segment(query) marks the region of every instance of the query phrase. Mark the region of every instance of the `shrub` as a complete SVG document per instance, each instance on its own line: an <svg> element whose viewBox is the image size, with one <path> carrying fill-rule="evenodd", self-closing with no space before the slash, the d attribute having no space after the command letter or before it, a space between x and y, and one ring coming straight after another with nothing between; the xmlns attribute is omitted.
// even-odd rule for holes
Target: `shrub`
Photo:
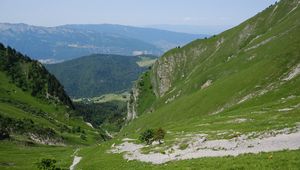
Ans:
<svg viewBox="0 0 300 170"><path fill-rule="evenodd" d="M86 135L82 134L81 133L80 137L82 140L86 140L87 139Z"/></svg>
<svg viewBox="0 0 300 170"><path fill-rule="evenodd" d="M145 142L149 145L152 144L153 141L158 141L160 145L163 142L161 142L164 138L166 133L165 132L162 128L159 128L155 130L151 129L148 129L141 133L139 139L141 140L139 141Z"/></svg>
<svg viewBox="0 0 300 170"><path fill-rule="evenodd" d="M6 129L0 129L0 140L9 139L10 138L9 133Z"/></svg>
<svg viewBox="0 0 300 170"><path fill-rule="evenodd" d="M153 142L154 134L154 130L152 129L147 129L147 130L142 133L141 134L139 138L141 140L139 141L146 142L148 146L149 145Z"/></svg>
<svg viewBox="0 0 300 170"><path fill-rule="evenodd" d="M162 128L159 128L155 131L154 136L154 140L159 142L159 144L163 143L160 141L163 140L165 136L166 133L165 132Z"/></svg>
<svg viewBox="0 0 300 170"><path fill-rule="evenodd" d="M58 162L54 159L43 158L40 162L37 163L37 165L38 169L43 170L61 170L61 168L57 167L56 167L55 163Z"/></svg>

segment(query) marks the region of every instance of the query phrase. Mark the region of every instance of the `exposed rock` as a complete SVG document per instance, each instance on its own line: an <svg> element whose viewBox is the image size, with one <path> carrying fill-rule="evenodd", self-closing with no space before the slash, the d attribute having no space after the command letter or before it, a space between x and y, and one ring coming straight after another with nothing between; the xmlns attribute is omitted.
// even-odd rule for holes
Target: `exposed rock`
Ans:
<svg viewBox="0 0 300 170"><path fill-rule="evenodd" d="M275 38L277 37L271 37L253 46L246 49L245 50L246 52L250 50L254 49L266 44L271 41Z"/></svg>
<svg viewBox="0 0 300 170"><path fill-rule="evenodd" d="M256 26L255 24L250 24L246 25L239 35L238 40L238 44L240 44L251 36L252 33Z"/></svg>
<svg viewBox="0 0 300 170"><path fill-rule="evenodd" d="M92 124L88 122L85 122L89 127L94 128Z"/></svg>
<svg viewBox="0 0 300 170"><path fill-rule="evenodd" d="M137 85L136 83L132 89L132 92L130 96L130 100L127 103L127 119L126 117L127 122L128 122L136 118L137 118L137 113L136 108L139 92Z"/></svg>
<svg viewBox="0 0 300 170"><path fill-rule="evenodd" d="M298 64L283 80L286 81L288 81L294 78L300 74L300 64Z"/></svg>
<svg viewBox="0 0 300 170"><path fill-rule="evenodd" d="M158 85L158 95L161 96L162 96L170 89L172 81L171 78L173 74L173 72L175 68L175 61L174 56L167 56L169 57L164 57L164 59L160 60L158 60L158 62L156 65L156 73Z"/></svg>
<svg viewBox="0 0 300 170"><path fill-rule="evenodd" d="M82 157L75 156L73 160L72 164L69 169L72 170L74 170L77 164L81 161Z"/></svg>
<svg viewBox="0 0 300 170"><path fill-rule="evenodd" d="M278 109L279 112L285 112L293 110L293 108L285 108L281 109Z"/></svg>
<svg viewBox="0 0 300 170"><path fill-rule="evenodd" d="M201 89L204 89L208 87L212 84L212 80L207 80L201 87Z"/></svg>
<svg viewBox="0 0 300 170"><path fill-rule="evenodd" d="M65 145L62 141L61 139L57 139L44 136L37 135L32 133L29 134L30 139L37 143L42 144L48 145L61 146L65 146Z"/></svg>
<svg viewBox="0 0 300 170"><path fill-rule="evenodd" d="M125 152L123 158L129 160L138 160L143 162L147 162L155 164L160 164L176 160L182 160L206 157L236 156L247 153L253 153L268 152L279 151L287 149L294 150L299 149L300 145L300 128L299 126L295 128L287 128L277 131L272 131L263 133L256 138L250 138L255 133L250 133L246 135L241 134L236 137L229 139L207 140L205 135L200 135L194 134L185 138L181 139L180 143L184 142L187 147L185 148L180 148L178 144L176 144L161 153L157 153L151 152L148 154L143 154L141 151L142 148L147 147L144 145L125 142L112 148L109 152L112 153L121 153Z"/></svg>

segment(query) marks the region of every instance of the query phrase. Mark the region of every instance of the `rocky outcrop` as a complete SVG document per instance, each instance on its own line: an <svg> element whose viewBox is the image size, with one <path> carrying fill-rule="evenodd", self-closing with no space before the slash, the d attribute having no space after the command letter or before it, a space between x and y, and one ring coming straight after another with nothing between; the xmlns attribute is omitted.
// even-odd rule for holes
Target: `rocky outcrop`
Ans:
<svg viewBox="0 0 300 170"><path fill-rule="evenodd" d="M132 89L130 96L130 100L127 103L127 116L126 121L128 122L136 118L137 118L137 113L136 108L139 92L137 85L136 83Z"/></svg>
<svg viewBox="0 0 300 170"><path fill-rule="evenodd" d="M163 96L170 88L172 84L172 82L171 78L173 74L175 67L175 61L174 56L168 56L170 57L165 57L157 62L154 66L154 68L152 71L155 73L152 75L156 75L155 80L156 83L151 83L154 84L155 84L155 90L156 90L155 94L158 96Z"/></svg>

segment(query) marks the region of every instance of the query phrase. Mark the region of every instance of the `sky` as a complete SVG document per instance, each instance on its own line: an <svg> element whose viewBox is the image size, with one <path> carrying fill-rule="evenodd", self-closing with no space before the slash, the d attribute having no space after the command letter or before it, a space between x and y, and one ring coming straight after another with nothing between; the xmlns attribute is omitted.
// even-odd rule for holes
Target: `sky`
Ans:
<svg viewBox="0 0 300 170"><path fill-rule="evenodd" d="M23 23L41 26L54 26L68 24L100 24L105 23L137 26L158 25L185 25L208 26L233 26L238 24L256 14L275 2L277 0L0 0L0 22L19 23Z"/></svg>

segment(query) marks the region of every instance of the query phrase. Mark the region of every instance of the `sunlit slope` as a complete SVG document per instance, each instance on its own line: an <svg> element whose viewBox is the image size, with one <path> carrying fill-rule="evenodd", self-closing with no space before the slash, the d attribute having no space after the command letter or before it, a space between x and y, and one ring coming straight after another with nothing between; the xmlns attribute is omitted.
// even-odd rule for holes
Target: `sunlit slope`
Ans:
<svg viewBox="0 0 300 170"><path fill-rule="evenodd" d="M93 143L100 138L97 131L88 126L80 117L75 117L75 112L71 101L64 91L62 87L55 77L48 73L44 67L39 63L26 57L12 49L4 47L1 43L0 55L1 59L0 82L0 102L1 140L8 140L12 142L30 143L33 144L62 145L85 144Z"/></svg>
<svg viewBox="0 0 300 170"><path fill-rule="evenodd" d="M135 132L134 129L142 129L161 126L170 131L176 131L205 132L213 135L219 130L225 131L231 130L244 132L265 130L272 128L280 128L291 126L300 121L300 78L299 74L300 64L300 15L299 0L285 0L271 6L262 12L238 26L211 38L192 42L184 47L171 50L156 62L151 71L142 76L138 85L139 93L136 105L139 117L125 128L125 132ZM243 120L243 123L237 123L236 120Z"/></svg>

